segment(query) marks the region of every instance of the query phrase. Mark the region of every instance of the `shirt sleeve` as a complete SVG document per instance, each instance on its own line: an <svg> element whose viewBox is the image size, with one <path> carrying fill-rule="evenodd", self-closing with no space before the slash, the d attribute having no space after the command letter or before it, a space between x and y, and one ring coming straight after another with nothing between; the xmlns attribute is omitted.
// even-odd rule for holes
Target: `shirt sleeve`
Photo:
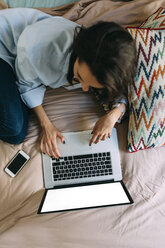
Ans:
<svg viewBox="0 0 165 248"><path fill-rule="evenodd" d="M37 83L37 80L32 82L32 80L28 85L28 82L23 80L19 80L17 83L17 84L19 88L21 98L26 105L31 109L42 104L43 102L44 96L46 89L46 88L43 84ZM29 85L31 85L30 89L29 90Z"/></svg>
<svg viewBox="0 0 165 248"><path fill-rule="evenodd" d="M125 111L122 112L121 115L118 120L117 123L119 123L123 120L126 115L127 109L128 105L127 107L128 103L127 98L125 96L121 96L123 97L116 98L114 101L112 105L112 109L119 106L120 103L124 103L126 108L125 107Z"/></svg>
<svg viewBox="0 0 165 248"><path fill-rule="evenodd" d="M23 101L30 109L40 105L42 104L44 96L46 90L46 86L42 83L36 71L35 70L35 66L32 65L29 57L26 51L27 50L22 47L18 46L17 57L15 62L15 66L17 78L17 84L20 95Z"/></svg>
<svg viewBox="0 0 165 248"><path fill-rule="evenodd" d="M27 27L22 33L18 41L17 50L17 57L15 62L15 66L17 78L17 83L20 94L23 101L29 108L33 108L37 106L42 104L47 85L52 88L58 88L66 84L66 76L68 68L69 58L72 43L73 41L74 29L78 25L64 18L60 17L52 17L34 24Z"/></svg>
<svg viewBox="0 0 165 248"><path fill-rule="evenodd" d="M32 46L32 39L33 33L32 31L31 36L27 37L26 34L26 30L29 30L33 25L42 21L48 18L51 18L51 16L41 12L41 11L31 9L27 10L25 8L25 10L24 14L27 19L27 24L22 32L19 36L17 40L17 49L15 63L15 69L17 77L17 84L20 94L21 97L23 101L29 108L33 108L41 104L43 100L45 91L46 91L46 87L43 85L39 79L34 67L31 63L31 61L28 53L27 48ZM27 47L25 45L26 43Z"/></svg>

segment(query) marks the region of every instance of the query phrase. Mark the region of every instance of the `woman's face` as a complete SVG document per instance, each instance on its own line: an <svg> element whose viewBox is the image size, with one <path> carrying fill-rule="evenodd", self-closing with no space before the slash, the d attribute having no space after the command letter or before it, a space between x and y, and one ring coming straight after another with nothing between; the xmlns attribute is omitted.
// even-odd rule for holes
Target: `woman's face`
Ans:
<svg viewBox="0 0 165 248"><path fill-rule="evenodd" d="M73 72L75 77L81 84L82 90L84 91L88 91L90 87L98 88L100 89L105 87L99 83L96 79L95 77L91 72L87 64L84 62L79 63L78 58L77 58L74 64L73 68Z"/></svg>

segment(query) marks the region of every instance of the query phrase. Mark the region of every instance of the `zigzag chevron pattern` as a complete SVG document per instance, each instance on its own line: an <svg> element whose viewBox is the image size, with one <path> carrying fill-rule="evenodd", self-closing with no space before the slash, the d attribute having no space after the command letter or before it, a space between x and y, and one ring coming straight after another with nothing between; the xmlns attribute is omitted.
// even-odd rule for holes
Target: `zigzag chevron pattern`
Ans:
<svg viewBox="0 0 165 248"><path fill-rule="evenodd" d="M140 27L146 28L150 28L154 29L155 28L164 29L165 27L165 9L161 7L162 8L160 8L153 14L148 18L147 19Z"/></svg>
<svg viewBox="0 0 165 248"><path fill-rule="evenodd" d="M156 30L132 28L128 28L128 30L131 34L135 41L137 49L137 73L135 77L135 81L134 85L130 86L129 91L130 115L129 119L128 142L128 148L129 152L132 152L148 148L161 146L165 144L165 30ZM158 20L160 15L156 14L154 18ZM165 10L164 12L164 19L165 17Z"/></svg>

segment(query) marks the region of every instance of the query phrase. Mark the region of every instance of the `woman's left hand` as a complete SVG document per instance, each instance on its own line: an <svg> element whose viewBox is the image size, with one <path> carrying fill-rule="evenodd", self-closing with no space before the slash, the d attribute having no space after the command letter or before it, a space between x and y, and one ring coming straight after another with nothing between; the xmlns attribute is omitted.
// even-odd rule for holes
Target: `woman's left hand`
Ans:
<svg viewBox="0 0 165 248"><path fill-rule="evenodd" d="M116 107L108 113L103 116L96 122L94 127L92 131L93 136L92 137L89 143L90 146L93 143L97 144L99 141L100 140L105 140L107 136L110 138L112 129L117 121L121 115L121 112L119 108L117 107Z"/></svg>

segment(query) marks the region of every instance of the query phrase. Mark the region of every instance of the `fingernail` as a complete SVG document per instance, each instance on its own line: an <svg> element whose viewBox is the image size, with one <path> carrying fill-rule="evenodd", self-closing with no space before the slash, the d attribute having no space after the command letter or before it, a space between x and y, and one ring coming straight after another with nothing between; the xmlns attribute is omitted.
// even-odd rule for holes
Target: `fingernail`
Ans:
<svg viewBox="0 0 165 248"><path fill-rule="evenodd" d="M63 141L63 144L65 144L65 141Z"/></svg>

